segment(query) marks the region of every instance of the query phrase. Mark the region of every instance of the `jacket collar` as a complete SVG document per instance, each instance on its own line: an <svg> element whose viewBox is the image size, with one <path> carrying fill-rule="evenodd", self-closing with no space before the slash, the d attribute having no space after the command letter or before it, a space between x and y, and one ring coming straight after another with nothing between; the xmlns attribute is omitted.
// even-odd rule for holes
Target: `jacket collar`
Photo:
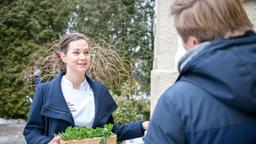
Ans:
<svg viewBox="0 0 256 144"><path fill-rule="evenodd" d="M64 74L65 73L61 72L51 81L49 83L49 89L47 93L47 97L46 103L43 109L42 113L46 116L57 119L61 119L66 121L73 125L74 127L74 121L71 113L69 109L65 99L62 92L61 87L61 81L62 77Z"/></svg>
<svg viewBox="0 0 256 144"><path fill-rule="evenodd" d="M117 108L117 106L115 102L105 86L96 81L94 81L87 76L86 77L86 78L93 91L94 95L95 105L96 112L95 110L95 119L93 124L93 128L101 126L105 124L108 120L112 114Z"/></svg>
<svg viewBox="0 0 256 144"><path fill-rule="evenodd" d="M195 57L196 55L197 57L197 54L207 47L210 43L211 42L206 41L208 42L204 42L197 45L193 47L182 57L181 58L178 63L178 71L181 72L187 64L188 63L192 60L191 59Z"/></svg>
<svg viewBox="0 0 256 144"><path fill-rule="evenodd" d="M68 122L74 126L74 120L66 102L61 89L61 82L62 76L66 73L62 72L61 72L50 82L49 83L49 89L47 93L47 98L46 103L42 111L43 115L54 118L64 120ZM98 126L101 126L106 123L113 112L117 107L117 106L111 95L110 95L108 91L103 85L98 82L94 81L87 76L86 77L86 78L88 82L91 87L94 94L95 106L95 117L93 127L94 128Z"/></svg>

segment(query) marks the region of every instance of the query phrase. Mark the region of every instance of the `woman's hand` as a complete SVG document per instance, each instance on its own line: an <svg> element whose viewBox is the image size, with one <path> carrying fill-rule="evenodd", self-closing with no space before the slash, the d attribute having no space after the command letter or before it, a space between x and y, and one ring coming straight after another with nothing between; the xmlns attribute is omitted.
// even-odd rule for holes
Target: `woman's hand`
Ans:
<svg viewBox="0 0 256 144"><path fill-rule="evenodd" d="M149 121L146 121L142 123L143 127L144 130L147 131L149 125Z"/></svg>
<svg viewBox="0 0 256 144"><path fill-rule="evenodd" d="M60 136L56 136L47 144L60 144Z"/></svg>

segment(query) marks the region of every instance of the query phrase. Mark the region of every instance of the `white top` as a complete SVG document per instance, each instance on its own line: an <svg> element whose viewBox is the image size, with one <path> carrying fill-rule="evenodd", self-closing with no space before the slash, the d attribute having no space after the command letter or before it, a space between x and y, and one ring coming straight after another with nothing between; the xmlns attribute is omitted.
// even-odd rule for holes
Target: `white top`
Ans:
<svg viewBox="0 0 256 144"><path fill-rule="evenodd" d="M95 116L95 110L94 95L92 90L86 79L82 82L80 86L80 90L75 89L73 88L73 84L64 76L63 75L61 82L61 87L64 97L71 112L74 119L75 126L84 126L90 128L92 128Z"/></svg>

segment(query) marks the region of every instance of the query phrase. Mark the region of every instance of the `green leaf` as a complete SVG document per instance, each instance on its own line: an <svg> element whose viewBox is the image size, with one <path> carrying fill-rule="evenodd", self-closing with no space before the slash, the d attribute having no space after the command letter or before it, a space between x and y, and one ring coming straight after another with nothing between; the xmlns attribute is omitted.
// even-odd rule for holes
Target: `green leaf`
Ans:
<svg viewBox="0 0 256 144"><path fill-rule="evenodd" d="M95 129L83 127L69 127L64 131L66 132L60 133L60 135L61 139L66 141L67 140L78 140L87 138L91 138L98 137L107 138L114 134L111 130L112 130L113 125L111 124L105 124L102 128L100 127L95 128Z"/></svg>

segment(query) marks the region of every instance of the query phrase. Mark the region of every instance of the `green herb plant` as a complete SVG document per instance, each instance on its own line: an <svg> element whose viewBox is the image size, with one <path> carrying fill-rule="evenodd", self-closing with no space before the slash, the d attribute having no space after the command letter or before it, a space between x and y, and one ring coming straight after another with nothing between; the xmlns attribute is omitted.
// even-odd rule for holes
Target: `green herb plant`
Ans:
<svg viewBox="0 0 256 144"><path fill-rule="evenodd" d="M111 130L112 130L113 125L111 124L106 124L102 127L98 127L94 129L90 128L82 127L71 127L71 126L66 129L65 132L61 133L60 134L61 139L65 141L70 140L79 140L87 138L102 137L105 141L105 138L107 138L114 134Z"/></svg>

